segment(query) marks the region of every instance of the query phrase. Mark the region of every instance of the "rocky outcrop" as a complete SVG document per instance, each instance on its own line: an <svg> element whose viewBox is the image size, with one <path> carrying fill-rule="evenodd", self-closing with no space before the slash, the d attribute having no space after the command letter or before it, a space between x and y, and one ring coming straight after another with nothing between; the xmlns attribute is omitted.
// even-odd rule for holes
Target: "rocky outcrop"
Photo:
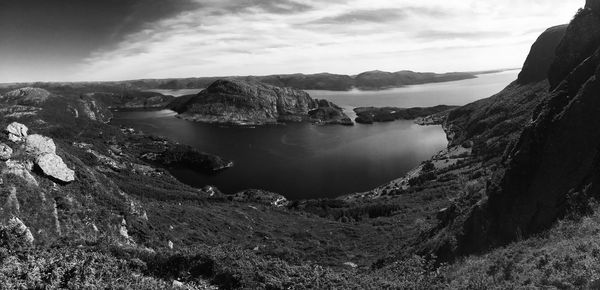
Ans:
<svg viewBox="0 0 600 290"><path fill-rule="evenodd" d="M556 49L563 37L566 31L568 25L560 25L548 29L543 33L541 34L533 45L520 73L517 81L521 84L526 84L546 80L548 76L549 69L554 59Z"/></svg>
<svg viewBox="0 0 600 290"><path fill-rule="evenodd" d="M313 116L320 119L313 119L308 112L320 108L319 102L311 98L306 92L288 88L283 88L252 81L231 80L218 80L197 95L178 100L168 107L179 113L179 117L186 119L200 122L242 125L256 125L271 124L279 122L296 122L305 121L328 122L343 119L344 115L340 108L334 108L338 112L334 114L314 112ZM331 111L333 107L327 105L329 109L323 109Z"/></svg>
<svg viewBox="0 0 600 290"><path fill-rule="evenodd" d="M56 150L56 146L54 142L51 138L47 137L37 134L26 136L25 147L26 152L34 156L39 156L47 154L55 154Z"/></svg>
<svg viewBox="0 0 600 290"><path fill-rule="evenodd" d="M0 143L0 160L5 161L10 159L13 153L13 149L9 146L3 143Z"/></svg>
<svg viewBox="0 0 600 290"><path fill-rule="evenodd" d="M318 108L312 110L307 113L311 119L315 120L319 123L324 124L337 124L349 126L353 126L354 124L352 120L344 113L342 108L338 106L333 103L326 100L318 100Z"/></svg>
<svg viewBox="0 0 600 290"><path fill-rule="evenodd" d="M31 87L26 87L11 91L7 93L0 97L0 102L10 103L22 105L37 106L44 102L51 96L50 92L44 89Z"/></svg>
<svg viewBox="0 0 600 290"><path fill-rule="evenodd" d="M36 158L36 162L37 166L41 169L43 173L60 181L65 182L71 182L75 180L75 172L67 167L62 158L55 154L44 154Z"/></svg>
<svg viewBox="0 0 600 290"><path fill-rule="evenodd" d="M69 169L60 156L56 155L56 145L52 139L38 134L34 134L26 137L25 144L25 151L34 158L36 164L42 171L46 175L56 179L62 182L72 182L75 178L75 173L73 170Z"/></svg>
<svg viewBox="0 0 600 290"><path fill-rule="evenodd" d="M23 141L25 137L27 137L28 133L28 129L25 125L15 122L13 122L6 127L5 131L7 134L7 138L11 141L15 142L19 142Z"/></svg>

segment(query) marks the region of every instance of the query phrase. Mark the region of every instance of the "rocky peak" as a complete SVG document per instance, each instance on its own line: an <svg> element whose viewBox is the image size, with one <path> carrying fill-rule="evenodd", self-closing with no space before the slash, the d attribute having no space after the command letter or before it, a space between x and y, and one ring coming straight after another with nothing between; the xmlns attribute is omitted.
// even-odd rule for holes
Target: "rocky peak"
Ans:
<svg viewBox="0 0 600 290"><path fill-rule="evenodd" d="M521 84L525 84L545 80L548 75L548 71L554 59L556 49L563 37L566 31L568 25L560 25L548 29L538 37L536 41L532 46L529 54L518 77L518 82Z"/></svg>

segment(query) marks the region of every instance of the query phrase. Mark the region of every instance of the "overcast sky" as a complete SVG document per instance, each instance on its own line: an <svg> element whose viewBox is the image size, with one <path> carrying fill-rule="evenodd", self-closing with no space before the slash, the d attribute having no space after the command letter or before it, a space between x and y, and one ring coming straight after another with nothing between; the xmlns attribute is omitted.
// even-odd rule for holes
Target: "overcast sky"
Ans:
<svg viewBox="0 0 600 290"><path fill-rule="evenodd" d="M118 80L124 79L293 73L309 73L326 72L352 74L375 69L390 71L405 70L444 72L520 67L535 39L548 27L568 22L579 7L584 5L584 0L356 0L61 0L0 0L0 82L29 81Z"/></svg>

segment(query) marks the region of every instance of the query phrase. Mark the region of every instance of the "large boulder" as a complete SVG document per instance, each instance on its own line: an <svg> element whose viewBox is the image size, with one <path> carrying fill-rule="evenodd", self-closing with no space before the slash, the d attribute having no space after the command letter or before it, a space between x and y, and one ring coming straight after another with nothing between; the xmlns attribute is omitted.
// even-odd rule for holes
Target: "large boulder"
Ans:
<svg viewBox="0 0 600 290"><path fill-rule="evenodd" d="M56 150L56 146L54 142L51 138L47 137L38 134L34 134L26 137L25 142L25 148L27 152L33 155L37 156L47 154L55 154Z"/></svg>
<svg viewBox="0 0 600 290"><path fill-rule="evenodd" d="M46 153L48 154L43 154L37 157L36 163L43 173L60 181L65 182L71 182L75 180L75 172L67 167L62 158L57 155L53 153Z"/></svg>
<svg viewBox="0 0 600 290"><path fill-rule="evenodd" d="M0 160L5 161L11 158L13 151L11 147L3 143L0 143Z"/></svg>
<svg viewBox="0 0 600 290"><path fill-rule="evenodd" d="M24 125L20 123L14 122L13 122L6 127L5 131L9 140L15 142L19 142L23 141L26 136L27 138L28 132L28 128Z"/></svg>

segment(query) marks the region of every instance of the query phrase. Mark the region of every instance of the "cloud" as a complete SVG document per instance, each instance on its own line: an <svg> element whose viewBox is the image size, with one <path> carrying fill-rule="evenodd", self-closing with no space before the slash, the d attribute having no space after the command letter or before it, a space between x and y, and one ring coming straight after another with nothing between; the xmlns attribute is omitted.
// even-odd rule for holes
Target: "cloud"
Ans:
<svg viewBox="0 0 600 290"><path fill-rule="evenodd" d="M309 24L344 24L360 22L367 23L384 23L392 21L398 21L404 19L407 15L404 9L378 9L376 10L359 10L347 12L339 15L326 17L309 22Z"/></svg>
<svg viewBox="0 0 600 290"><path fill-rule="evenodd" d="M62 74L71 80L108 80L146 78L260 74L330 72L351 74L373 69L393 71L408 69L419 71L457 71L490 69L500 67L513 67L521 65L531 44L546 27L567 22L583 3L559 0L516 0L494 1L466 0L328 0L196 0L182 1L130 0L136 3L127 13L113 12L106 20L109 33L103 32L105 43L98 43L94 29L83 27L90 36L81 38L86 44L95 46L79 57L76 67Z"/></svg>
<svg viewBox="0 0 600 290"><path fill-rule="evenodd" d="M460 39L471 39L480 40L488 38L497 37L505 37L510 35L510 33L505 31L461 31L439 30L422 30L424 31L419 31L414 34L414 38L422 40L437 40ZM535 32L538 33L539 29Z"/></svg>

